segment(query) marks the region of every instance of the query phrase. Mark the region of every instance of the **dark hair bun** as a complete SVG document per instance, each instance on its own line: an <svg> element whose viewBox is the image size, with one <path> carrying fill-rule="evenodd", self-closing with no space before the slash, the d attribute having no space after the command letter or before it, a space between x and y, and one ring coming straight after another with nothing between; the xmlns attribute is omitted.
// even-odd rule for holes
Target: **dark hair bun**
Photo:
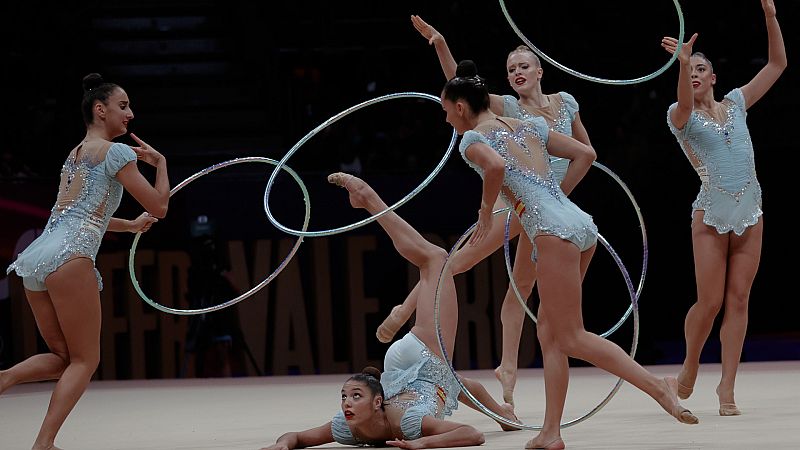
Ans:
<svg viewBox="0 0 800 450"><path fill-rule="evenodd" d="M471 60L463 60L459 62L456 71L456 77L470 77L477 76L478 72L476 64Z"/></svg>
<svg viewBox="0 0 800 450"><path fill-rule="evenodd" d="M84 91L89 91L105 83L105 81L101 75L97 73L90 73L84 77L82 82Z"/></svg>
<svg viewBox="0 0 800 450"><path fill-rule="evenodd" d="M381 372L380 370L376 368L371 366L368 366L363 369L362 370L362 374L371 376L375 378L379 381L380 381L381 377Z"/></svg>

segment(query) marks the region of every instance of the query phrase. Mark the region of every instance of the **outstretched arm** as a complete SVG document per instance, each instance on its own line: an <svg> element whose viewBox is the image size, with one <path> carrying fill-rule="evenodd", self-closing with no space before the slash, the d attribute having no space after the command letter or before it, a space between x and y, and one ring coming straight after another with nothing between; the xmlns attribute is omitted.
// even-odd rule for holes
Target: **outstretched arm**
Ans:
<svg viewBox="0 0 800 450"><path fill-rule="evenodd" d="M497 199L502 188L505 171L505 162L502 157L489 146L482 143L474 143L465 150L465 154L468 159L480 167L484 171L482 198L479 214L478 224L469 241L470 245L476 245L487 235L493 224L492 217L492 207Z"/></svg>
<svg viewBox="0 0 800 450"><path fill-rule="evenodd" d="M412 15L411 20L414 27L423 37L427 39L429 44L435 47L441 66L447 81L455 77L456 73L457 64L453 57L443 36L434 28L417 15Z"/></svg>
<svg viewBox="0 0 800 450"><path fill-rule="evenodd" d="M483 434L471 426L443 420L437 419L431 416L425 416L422 421L422 431L423 437L413 440L397 440L387 441L387 445L407 449L421 449L451 447L478 446L483 444L485 441Z"/></svg>
<svg viewBox="0 0 800 450"><path fill-rule="evenodd" d="M596 159L596 153L592 147L563 134L550 130L547 145L547 150L549 154L571 160L561 185L562 191L568 196L586 174L591 166L592 162Z"/></svg>
<svg viewBox="0 0 800 450"><path fill-rule="evenodd" d="M275 444L260 450L291 450L326 444L334 441L331 429L331 422L330 422L315 428L299 432L293 432L287 433L279 437Z"/></svg>
<svg viewBox="0 0 800 450"><path fill-rule="evenodd" d="M691 81L691 72L692 72L690 60L694 43L699 34L694 33L688 42L683 45L678 55L679 66L680 70L679 74L677 94L678 102L677 107L672 110L670 118L674 126L678 129L682 129L689 119L693 110L694 104L694 98L693 89ZM674 54L677 48L677 39L670 37L664 37L661 44L664 49L671 54Z"/></svg>
<svg viewBox="0 0 800 450"><path fill-rule="evenodd" d="M781 31L777 19L775 6L773 0L761 0L766 20L769 47L768 52L768 62L751 81L741 88L745 101L746 108L748 108L757 102L772 86L777 80L787 66L787 59Z"/></svg>

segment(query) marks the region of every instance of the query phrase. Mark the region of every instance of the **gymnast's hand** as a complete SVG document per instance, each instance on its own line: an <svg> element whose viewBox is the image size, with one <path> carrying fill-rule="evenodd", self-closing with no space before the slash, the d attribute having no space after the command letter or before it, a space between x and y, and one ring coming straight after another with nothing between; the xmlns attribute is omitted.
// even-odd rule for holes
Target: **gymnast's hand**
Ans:
<svg viewBox="0 0 800 450"><path fill-rule="evenodd" d="M151 216L149 213L145 212L139 216L135 219L131 221L130 227L129 231L133 233L140 233L147 232L154 223L158 221L158 218Z"/></svg>
<svg viewBox="0 0 800 450"><path fill-rule="evenodd" d="M397 439L395 440L387 441L386 443L387 445L404 449L420 449L425 448L420 444L416 442L419 440L409 440Z"/></svg>
<svg viewBox="0 0 800 450"><path fill-rule="evenodd" d="M690 63L690 59L694 42L698 36L698 33L694 33L690 39L681 47L681 51L678 55L678 59L681 64L687 65ZM670 37L663 37L660 45L670 54L674 54L677 48L677 39Z"/></svg>
<svg viewBox="0 0 800 450"><path fill-rule="evenodd" d="M277 444L277 443L267 447L265 447L259 450L290 450L288 446L283 444Z"/></svg>
<svg viewBox="0 0 800 450"><path fill-rule="evenodd" d="M157 167L164 159L163 155L162 155L151 146L140 139L134 134L130 132L130 136L140 145L137 147L131 147L137 155L138 159L152 166Z"/></svg>
<svg viewBox="0 0 800 450"><path fill-rule="evenodd" d="M481 207L479 210L479 218L475 229L473 232L469 241L469 245L474 246L479 244L489 233L493 225L493 214L491 206L486 207Z"/></svg>
<svg viewBox="0 0 800 450"><path fill-rule="evenodd" d="M444 38L435 28L428 24L422 19L417 15L412 15L411 18L412 23L417 31L424 37L427 39L429 44L432 45L438 40L444 40Z"/></svg>
<svg viewBox="0 0 800 450"><path fill-rule="evenodd" d="M768 18L776 16L776 9L773 0L761 0L762 7L764 11L766 17Z"/></svg>

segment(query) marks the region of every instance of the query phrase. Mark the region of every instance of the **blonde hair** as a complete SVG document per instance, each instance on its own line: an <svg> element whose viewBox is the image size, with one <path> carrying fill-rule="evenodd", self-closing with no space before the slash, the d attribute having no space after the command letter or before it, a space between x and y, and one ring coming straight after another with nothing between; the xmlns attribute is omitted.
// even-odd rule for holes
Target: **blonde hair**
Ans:
<svg viewBox="0 0 800 450"><path fill-rule="evenodd" d="M537 67L541 67L541 63L539 58L532 49L525 45L521 45L516 48L510 52L509 51L508 57L515 53L529 53L534 62Z"/></svg>

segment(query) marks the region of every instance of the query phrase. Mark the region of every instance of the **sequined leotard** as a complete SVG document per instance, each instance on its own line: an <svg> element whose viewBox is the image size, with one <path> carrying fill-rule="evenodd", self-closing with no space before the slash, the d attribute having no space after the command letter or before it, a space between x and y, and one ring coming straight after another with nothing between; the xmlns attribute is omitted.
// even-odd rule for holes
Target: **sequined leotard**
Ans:
<svg viewBox="0 0 800 450"><path fill-rule="evenodd" d="M469 146L478 143L484 143L496 151L505 161L505 171L501 195L506 204L515 209L519 215L521 223L531 241L541 234L554 235L574 243L582 252L596 243L597 229L590 216L584 212L568 199L561 189L550 167L549 158L546 148L549 130L546 120L538 116L526 121L513 121L509 119L497 118L501 122L511 121L507 128L499 123L480 133L472 130L466 132L459 147L464 160L483 177L483 170L467 158L466 151ZM533 260L536 258L536 248L534 244ZM511 132L508 127L514 128Z"/></svg>
<svg viewBox="0 0 800 450"><path fill-rule="evenodd" d="M700 178L702 185L699 193L692 205L693 210L705 210L703 222L715 228L720 234L732 231L740 236L748 227L756 224L762 214L761 204L761 188L756 176L753 147L746 121L745 100L741 90L737 88L728 93L723 100L727 117L724 123L718 123L705 113L697 110L692 112L686 125L680 130L674 127L670 118L672 110L677 107L677 103L670 106L667 116L668 125Z"/></svg>
<svg viewBox="0 0 800 450"><path fill-rule="evenodd" d="M102 239L112 216L120 202L124 187L114 178L118 171L128 163L137 159L135 152L125 144L113 143L103 158L97 162L90 154L76 158L81 147L70 153L62 168L58 196L45 229L41 235L29 245L7 269L7 274L14 270L21 277L26 288L30 290L46 291L45 278L68 260L78 257L86 257L94 261ZM102 286L99 272L95 269L100 290Z"/></svg>
<svg viewBox="0 0 800 450"><path fill-rule="evenodd" d="M535 109L531 112L520 104L518 99L510 95L503 95L504 107L503 116L524 120L528 120L534 117L543 117L550 125L551 130L572 137L572 125L579 110L579 105L571 94L563 92L556 94L551 94L547 96L550 101L549 105ZM558 182L563 181L569 164L569 159L550 156L551 167Z"/></svg>
<svg viewBox="0 0 800 450"><path fill-rule="evenodd" d="M425 416L431 416L441 419L450 414L458 407L458 397L460 393L460 387L444 361L435 354L413 334L409 332L401 339L393 343L385 355L384 370L380 381L385 393L386 403L404 410L400 425L404 440L412 440L422 437L422 421ZM343 414L340 410L334 417L331 423L331 428L334 439L339 443L352 445L375 444L361 441L354 436Z"/></svg>

